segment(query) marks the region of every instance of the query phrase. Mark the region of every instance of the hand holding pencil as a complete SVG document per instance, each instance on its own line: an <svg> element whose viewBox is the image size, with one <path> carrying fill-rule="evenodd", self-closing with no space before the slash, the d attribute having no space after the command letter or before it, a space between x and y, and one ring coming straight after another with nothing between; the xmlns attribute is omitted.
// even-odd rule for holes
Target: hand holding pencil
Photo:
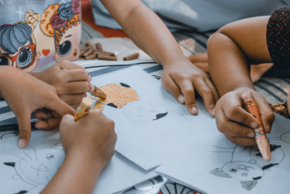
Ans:
<svg viewBox="0 0 290 194"><path fill-rule="evenodd" d="M244 92L251 91L251 92L256 100L260 113L261 123L266 133L271 133L271 127L275 117L269 105L263 97L258 93L252 89L244 87L246 88L240 88L234 91L228 93L221 97L217 104L215 108L217 126L220 132L224 134L228 139L234 143L245 146L253 146L257 145L255 138L255 131L260 125L259 121L254 117L244 108L244 104L243 100L241 96Z"/></svg>

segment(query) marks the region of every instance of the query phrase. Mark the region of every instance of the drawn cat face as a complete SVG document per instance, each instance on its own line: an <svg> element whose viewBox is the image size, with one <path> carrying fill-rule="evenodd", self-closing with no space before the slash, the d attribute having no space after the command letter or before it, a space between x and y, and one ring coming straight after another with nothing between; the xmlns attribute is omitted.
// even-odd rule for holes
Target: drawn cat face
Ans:
<svg viewBox="0 0 290 194"><path fill-rule="evenodd" d="M60 167L64 160L64 154L63 150L46 148L46 149L35 150L28 153L24 151L25 155L19 160L21 161L14 163L3 163L8 166L15 167L15 169L19 177L24 181L32 185L47 184L52 178L58 170Z"/></svg>
<svg viewBox="0 0 290 194"><path fill-rule="evenodd" d="M262 177L263 176L263 172L262 168L258 165L254 163L246 162L231 162L226 164L222 167L222 171L227 174L231 177L238 180L245 181L256 180Z"/></svg>
<svg viewBox="0 0 290 194"><path fill-rule="evenodd" d="M168 110L162 105L154 102L145 102L135 101L137 102L133 102L126 106L124 110L124 115L130 119L134 120L135 121L151 121L159 119L164 117L168 114Z"/></svg>

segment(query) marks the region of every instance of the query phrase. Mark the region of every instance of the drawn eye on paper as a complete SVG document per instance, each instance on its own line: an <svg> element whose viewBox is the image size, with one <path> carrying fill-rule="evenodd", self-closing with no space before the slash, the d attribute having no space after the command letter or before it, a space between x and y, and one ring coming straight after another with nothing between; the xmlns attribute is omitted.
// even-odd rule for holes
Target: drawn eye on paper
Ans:
<svg viewBox="0 0 290 194"><path fill-rule="evenodd" d="M21 154L13 154L20 160L16 162L4 162L3 164L7 166L7 167L11 167L15 169L16 174L12 176L12 180L18 180L20 179L26 183L32 186L32 189L42 185L43 187L49 183L52 178L56 173L61 166L64 160L65 155L63 150L59 149L59 144L55 144L56 148L52 148L34 149L30 151L25 151ZM27 193L23 190L18 193Z"/></svg>
<svg viewBox="0 0 290 194"><path fill-rule="evenodd" d="M149 102L137 101L129 104L124 108L123 112L126 117L134 121L133 122L133 123L136 128L140 128L144 126L149 122L159 120L165 117L171 116L175 117L179 117L184 116L181 114L176 112L170 111L164 106L157 102Z"/></svg>
<svg viewBox="0 0 290 194"><path fill-rule="evenodd" d="M232 178L238 180L243 188L247 190L253 189L257 184L259 179L263 178L264 175L267 169L272 168L278 165L283 161L285 157L285 153L281 145L270 144L271 153L272 157L271 161L267 162L263 159L258 147L254 146L249 147L245 147L237 145L232 148L225 148L214 146L206 146L205 148L207 151L224 154L230 154L231 161L223 165L222 167L216 168L210 171L210 174L214 175L218 177L227 178Z"/></svg>

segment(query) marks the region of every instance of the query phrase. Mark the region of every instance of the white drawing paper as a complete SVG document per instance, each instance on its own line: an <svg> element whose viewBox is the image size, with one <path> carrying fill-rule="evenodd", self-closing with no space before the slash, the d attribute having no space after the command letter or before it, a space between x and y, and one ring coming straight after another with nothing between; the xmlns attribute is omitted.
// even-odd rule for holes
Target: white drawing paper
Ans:
<svg viewBox="0 0 290 194"><path fill-rule="evenodd" d="M135 67L120 71L102 78L95 78L91 82L98 87L104 86L113 83L121 85L125 87L129 87L136 91L140 100L128 103L123 108L119 109L112 103L105 105L104 114L115 121L115 128L118 138L116 146L116 150L124 156L146 170L152 169L168 159L170 155L189 143L196 134L196 129L207 125L202 121L206 118L210 117L205 109L199 109L199 116L194 116L189 113L185 105L179 104L170 93L163 88L161 81L154 78L143 71ZM199 100L196 104L202 104Z"/></svg>
<svg viewBox="0 0 290 194"><path fill-rule="evenodd" d="M276 118L272 128L272 132L267 135L270 142L272 159L268 162L264 161L257 147L245 147L234 144L225 138L223 134L219 133L214 122L212 122L212 127L204 132L200 130L200 134L196 140L185 148L179 153L171 157L172 158L155 170L156 172L167 177L189 186L200 191L207 193L221 193L225 194L240 193L261 193L265 194L280 193L289 193L290 185L289 186L290 174L290 120L282 117L276 114Z"/></svg>
<svg viewBox="0 0 290 194"><path fill-rule="evenodd" d="M15 134L10 132L1 133L0 138L0 194L16 193L19 194L25 193L30 194L35 194L40 192L49 182L60 167L65 157L63 149L61 145L58 130L48 131L36 131L32 132L32 137L27 148L23 149L19 149L17 146L18 136ZM113 193L127 189L137 184L158 175L155 172L151 171L146 172L116 152L109 164L102 172L97 182L93 194L108 194Z"/></svg>

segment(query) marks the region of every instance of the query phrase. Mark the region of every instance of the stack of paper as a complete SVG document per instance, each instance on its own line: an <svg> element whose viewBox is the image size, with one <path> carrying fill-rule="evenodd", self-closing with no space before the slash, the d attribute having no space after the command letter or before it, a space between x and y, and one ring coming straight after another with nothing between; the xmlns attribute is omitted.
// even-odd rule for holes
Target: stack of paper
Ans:
<svg viewBox="0 0 290 194"><path fill-rule="evenodd" d="M119 192L128 189L134 185L155 177L159 174L199 191L209 193L285 193L289 191L290 168L290 121L277 115L272 131L268 136L271 144L272 158L271 162L265 162L261 156L257 147L242 147L228 141L216 128L215 120L208 114L202 101L197 101L199 112L198 116L191 115L185 106L176 102L172 95L165 90L160 82L138 68L129 68L124 70L101 77L92 79L92 83L99 87L111 84L118 84L123 87L130 88L138 94L139 100L133 100L119 87L107 86L119 94L120 99L115 100L128 100L122 108L116 106L114 99L110 102L104 104L104 114L115 121L115 130L118 136L115 155L107 167L102 173L95 187L94 193L102 194ZM20 193L26 191L30 193L39 193L51 179L64 160L64 152L61 145L58 130L48 132L40 131L33 132L29 146L22 150L17 148L18 137L14 134L8 133L0 134L0 180L1 184L0 193Z"/></svg>

